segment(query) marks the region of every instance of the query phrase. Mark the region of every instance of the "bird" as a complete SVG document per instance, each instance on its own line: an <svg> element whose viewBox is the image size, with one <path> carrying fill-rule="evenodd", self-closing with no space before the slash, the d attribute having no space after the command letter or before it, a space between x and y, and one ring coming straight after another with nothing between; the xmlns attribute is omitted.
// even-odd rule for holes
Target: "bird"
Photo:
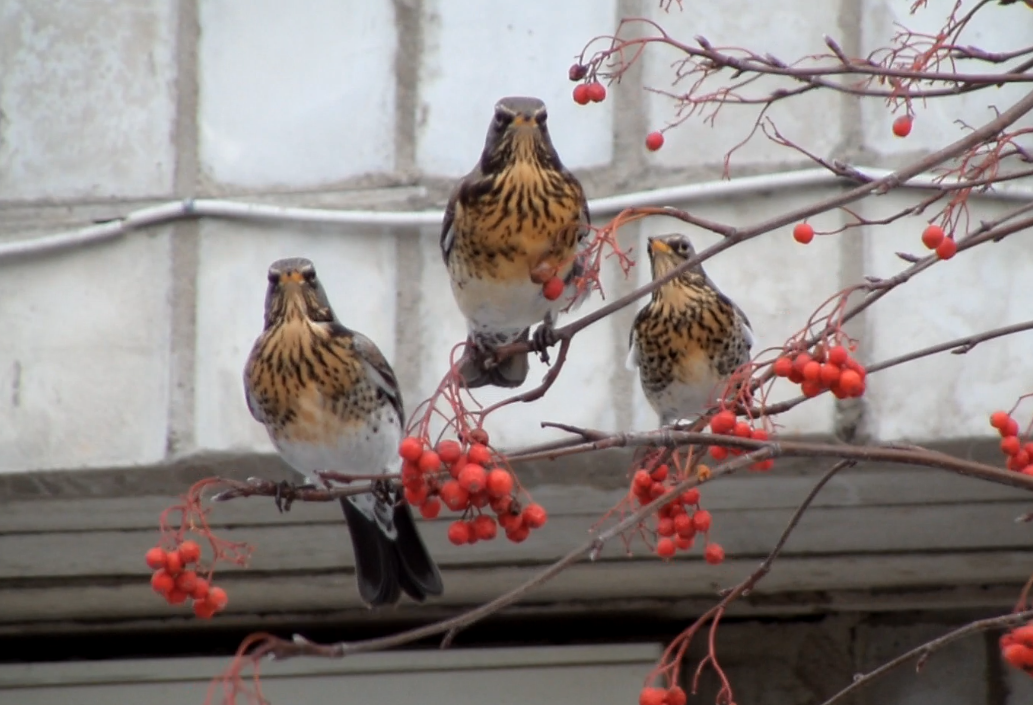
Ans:
<svg viewBox="0 0 1033 705"><path fill-rule="evenodd" d="M586 197L578 179L563 166L548 132L546 106L538 97L505 97L497 101L479 161L452 191L445 210L440 245L456 303L466 321L468 334L465 354L458 365L463 384L470 389L489 385L506 388L520 387L529 372L528 354L520 353L496 362L493 351L504 344L529 340L531 325L543 323L535 332L535 349L542 350L554 342L553 325L560 310L577 308L590 295L590 287L578 286L577 278L585 274L590 218ZM551 301L544 296L542 283L555 275L565 284L560 297Z"/></svg>
<svg viewBox="0 0 1033 705"><path fill-rule="evenodd" d="M394 371L373 340L344 326L335 315L312 262L303 258L279 259L269 267L263 330L254 344L243 370L245 397L252 416L264 425L279 455L311 485L318 486L316 472L326 470L376 476L396 471L402 462L397 450L403 434L403 402ZM418 602L443 593L442 577L420 536L410 508L400 490L385 482L374 482L373 491L340 499L351 538L360 597L372 607L397 603L402 591Z"/></svg>
<svg viewBox="0 0 1033 705"><path fill-rule="evenodd" d="M749 360L754 335L745 313L713 283L699 264L653 290L650 301L636 315L629 336L628 370L637 370L646 399L659 417L661 426L668 426L679 420L703 413L714 396L720 393L734 371ZM697 254L688 238L680 233L648 238L652 280L656 280Z"/></svg>

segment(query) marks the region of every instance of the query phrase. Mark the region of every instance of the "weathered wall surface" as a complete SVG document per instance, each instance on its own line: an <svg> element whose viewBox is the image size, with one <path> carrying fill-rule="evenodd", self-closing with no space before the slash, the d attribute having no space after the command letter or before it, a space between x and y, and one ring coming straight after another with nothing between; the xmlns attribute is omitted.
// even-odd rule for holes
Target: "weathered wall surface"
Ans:
<svg viewBox="0 0 1033 705"><path fill-rule="evenodd" d="M0 0L0 244L39 238L162 202L193 197L231 198L273 204L406 212L442 208L449 185L478 159L493 103L502 95L533 94L547 101L555 146L594 198L721 179L724 154L752 130L756 110L726 108L714 126L690 119L655 154L644 151L642 137L674 117L669 99L642 89L669 87L671 51L651 50L604 102L584 107L572 103L566 69L587 39L612 32L621 16L651 16L681 38L703 35L717 45L746 45L788 60L823 49L823 34L835 35L848 52L863 53L887 42L896 21L927 30L948 2L910 18L900 0L686 3L685 11L666 14L646 0L535 1L486 9L474 0L302 1L297 2ZM216 455L226 472L278 471L267 437L245 407L239 372L261 325L266 267L279 256L307 256L315 262L341 319L376 340L396 367L410 408L438 385L449 350L465 334L437 251L438 228L274 224L207 218L144 228L105 243L0 261L0 495L11 502L0 523L0 574L1 620L12 626L33 619L143 619L164 614L148 595L137 595L142 572L134 557L150 539L158 510ZM844 609L863 609L872 588L928 591L889 609L1006 604L1030 569L1029 531L1009 521L1023 510L1022 495L960 479L882 469L843 474L797 534L770 592L831 591ZM784 416L785 433L928 442L970 455L995 458L987 414L1033 388L1028 333L874 374L862 405L839 405L824 397ZM894 253L919 250L920 217L796 246L787 232L773 232L709 261L706 270L749 314L762 347L781 344L823 299L869 275L891 276L906 266ZM1029 318L1028 285L1033 268L1033 233L1025 232L934 267L865 313L854 328L864 361L879 361L931 344ZM920 107L913 134L904 141L890 135L892 116L884 105L818 91L769 112L781 132L816 153L872 167L892 167L963 134L957 120L977 125L1024 92L1018 85ZM624 363L631 308L578 334L565 372L544 401L499 412L488 426L502 447L540 442L553 436L537 427L542 418L611 430L652 428L656 421ZM443 524L423 528L451 579L447 604L465 604L492 596L579 541L583 528L614 502L624 460L602 460L557 479L555 468L535 469L529 482L551 501L555 524L536 545L457 551L445 543ZM291 522L311 540L286 542L265 505L223 510L227 525L244 520L261 546L260 568L281 574L279 593L239 576L238 613L335 609L356 619L346 552L330 536L341 530L330 508L296 509ZM755 564L804 492L816 467L800 463L791 473L736 479L711 494L731 560L720 572L686 561L680 588L704 596ZM811 164L759 136L734 155L732 177L770 176L755 187L690 196L668 203L732 225L748 225L838 191L840 184L789 187L782 174ZM629 584L617 549L608 561L573 572L542 593L544 601L595 597L678 599L681 595L658 571L647 589ZM1016 6L989 13L975 34L995 51L1018 46L1033 36L1033 13ZM971 222L1002 214L1030 195L974 195ZM622 241L640 253L646 236L685 227L657 219L621 230ZM902 190L865 206L868 217L884 216L912 202L915 193ZM628 280L606 271L607 301L647 280L641 265ZM126 546L125 561L88 537L99 530ZM70 601L62 580L92 581ZM832 228L845 216L827 213L815 227ZM710 234L692 231L697 248L715 242ZM120 600L111 600L111 581L124 581ZM300 586L292 572L323 575ZM949 583L954 591L944 599L927 597ZM545 371L534 362L529 386ZM871 599L883 609L897 598Z"/></svg>

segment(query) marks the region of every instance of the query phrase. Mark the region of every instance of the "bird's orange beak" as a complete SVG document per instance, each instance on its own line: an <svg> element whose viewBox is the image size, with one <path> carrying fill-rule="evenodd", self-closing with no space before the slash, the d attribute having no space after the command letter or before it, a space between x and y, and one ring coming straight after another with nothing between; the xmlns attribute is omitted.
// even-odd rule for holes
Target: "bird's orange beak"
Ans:
<svg viewBox="0 0 1033 705"><path fill-rule="evenodd" d="M282 285L290 283L300 283L304 280L301 272L295 270L284 273L280 275L280 284Z"/></svg>
<svg viewBox="0 0 1033 705"><path fill-rule="evenodd" d="M665 241L654 238L650 238L648 240L651 251L667 254L672 253L672 249Z"/></svg>

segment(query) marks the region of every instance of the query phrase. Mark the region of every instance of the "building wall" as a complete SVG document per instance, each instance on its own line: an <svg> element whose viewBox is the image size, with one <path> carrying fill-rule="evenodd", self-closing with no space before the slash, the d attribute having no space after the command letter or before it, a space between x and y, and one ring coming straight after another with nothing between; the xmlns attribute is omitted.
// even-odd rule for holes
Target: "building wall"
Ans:
<svg viewBox="0 0 1033 705"><path fill-rule="evenodd" d="M186 198L228 198L265 204L401 212L440 211L452 182L476 162L494 102L503 95L533 94L548 102L553 142L593 199L689 183L701 184L697 193L667 204L734 226L748 225L839 191L840 183L789 186L782 174L812 165L759 136L734 154L731 177L771 177L750 188L721 185L724 155L752 129L756 110L726 108L712 126L696 118L668 133L664 149L649 154L641 141L674 117L669 99L642 89L669 87L673 53L653 46L602 104L575 105L565 71L585 41L614 31L619 17L648 16L684 39L703 34L716 45L744 45L788 59L824 50L823 34L834 35L847 52L863 54L886 42L896 22L931 31L949 2L910 16L900 0L691 3L667 13L646 0L576 0L498 5L489 12L473 0L368 2L0 0L0 248L122 216L139 208ZM395 366L410 408L438 385L449 350L465 333L440 263L437 226L379 227L201 218L144 227L105 242L29 256L0 256L0 494L8 504L0 522L0 572L0 633L68 628L69 620L156 620L168 614L145 590L139 555L153 540L157 513L192 480L215 471L238 476L283 473L263 430L247 413L239 373L261 324L265 269L276 258L297 255L313 259L342 321L374 338ZM784 569L758 591L760 612L810 610L808 599L778 595L831 595L825 609L1001 608L1029 574L1029 531L1011 521L1028 504L1020 492L918 470L864 467L837 478L787 548ZM1033 388L1029 333L873 374L863 403L837 404L823 397L784 416L784 434L919 442L998 462L986 415ZM748 312L762 347L781 345L825 298L869 275L890 276L905 267L895 251L920 252L921 216L796 246L786 231L772 232L707 262L709 275ZM600 565L580 566L540 593L542 604L615 600L639 610L643 599L704 601L756 564L821 467L788 462L783 473L720 482L707 492L730 561L711 571L694 558L667 567L640 554L633 563L646 584L632 584L619 546ZM1024 232L932 268L864 314L852 328L868 362L1030 317L1023 292L1033 271L1033 232ZM281 518L254 502L218 508L217 521L256 545L261 579L234 573L236 617L334 610L343 620L361 620L336 515L329 507L294 508L287 536ZM444 611L492 597L581 541L584 529L618 499L627 458L618 454L578 463L527 468L528 485L553 513L549 528L525 546L450 547L440 521L422 529L447 572ZM1024 93L1021 84L921 106L910 138L893 138L886 105L822 92L775 106L769 114L783 134L820 154L887 169L961 136L958 120L977 125ZM633 306L577 335L567 368L545 400L503 410L488 423L496 443L511 448L556 437L537 425L543 418L608 430L652 428L656 421L623 363ZM973 34L995 51L1020 46L1033 34L1033 14L1021 6L989 10ZM1001 214L1030 198L1027 183L971 198L972 223ZM654 219L621 230L622 243L641 253L645 237L685 226ZM916 192L901 189L862 206L869 217L885 216L915 201ZM640 265L626 281L611 267L604 276L607 302L648 280ZM828 213L812 221L820 229L843 223L844 214ZM716 239L693 229L697 248Z"/></svg>

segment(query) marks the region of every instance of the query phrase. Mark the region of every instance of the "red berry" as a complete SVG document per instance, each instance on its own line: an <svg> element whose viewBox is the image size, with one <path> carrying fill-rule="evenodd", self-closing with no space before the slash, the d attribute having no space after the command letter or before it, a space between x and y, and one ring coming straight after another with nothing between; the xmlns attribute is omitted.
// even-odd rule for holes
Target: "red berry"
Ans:
<svg viewBox="0 0 1033 705"><path fill-rule="evenodd" d="M698 505L700 498L700 491L696 488L692 488L685 491L681 496L681 500L684 504L693 506Z"/></svg>
<svg viewBox="0 0 1033 705"><path fill-rule="evenodd" d="M758 427L757 429L753 429L751 436L753 440L764 441L769 440L769 435L767 431Z"/></svg>
<svg viewBox="0 0 1033 705"><path fill-rule="evenodd" d="M819 378L822 384L827 387L830 387L838 382L840 377L841 371L838 365L828 363L820 365L820 369Z"/></svg>
<svg viewBox="0 0 1033 705"><path fill-rule="evenodd" d="M687 701L687 696L684 690L677 686L675 686L667 690L664 701L664 705L686 705Z"/></svg>
<svg viewBox="0 0 1033 705"><path fill-rule="evenodd" d="M649 472L643 469L641 469L636 471L633 477L633 484L635 488L645 491L651 488L653 483L653 480Z"/></svg>
<svg viewBox="0 0 1033 705"><path fill-rule="evenodd" d="M489 434L482 428L476 428L468 433L469 442L472 444L478 443L487 446L489 443Z"/></svg>
<svg viewBox="0 0 1033 705"><path fill-rule="evenodd" d="M167 553L166 558L166 563L165 568L171 576L176 576L183 570L183 560L179 550L174 550Z"/></svg>
<svg viewBox="0 0 1033 705"><path fill-rule="evenodd" d="M399 455L404 459L414 463L418 461L423 452L423 444L421 440L414 437L410 436L403 439L399 446Z"/></svg>
<svg viewBox="0 0 1033 705"><path fill-rule="evenodd" d="M509 494L513 488L513 481L512 477L508 471L501 468L494 468L488 473L486 483L487 491L490 497L498 498Z"/></svg>
<svg viewBox="0 0 1033 705"><path fill-rule="evenodd" d="M923 231L921 239L923 243L928 249L935 250L944 240L945 234L942 228L936 224L931 224Z"/></svg>
<svg viewBox="0 0 1033 705"><path fill-rule="evenodd" d="M226 592L223 588L215 586L211 586L208 594L205 600L214 607L216 611L220 611L225 608L228 603L228 597Z"/></svg>
<svg viewBox="0 0 1033 705"><path fill-rule="evenodd" d="M560 278L553 276L543 284L543 296L548 300L553 301L557 299L563 294L564 288L564 283Z"/></svg>
<svg viewBox="0 0 1033 705"><path fill-rule="evenodd" d="M421 473L431 473L440 470L441 466L441 458L437 452L428 449L422 452L418 461L418 468Z"/></svg>
<svg viewBox="0 0 1033 705"><path fill-rule="evenodd" d="M640 692L639 701L639 705L664 705L665 692L662 688L646 687Z"/></svg>
<svg viewBox="0 0 1033 705"><path fill-rule="evenodd" d="M712 432L718 434L726 434L732 431L735 426L735 416L730 410L722 410L716 414L711 420L710 425Z"/></svg>
<svg viewBox="0 0 1033 705"><path fill-rule="evenodd" d="M206 598L209 592L210 588L209 582L205 578L198 577L196 579L194 588L190 595L194 600L202 600Z"/></svg>
<svg viewBox="0 0 1033 705"><path fill-rule="evenodd" d="M1014 641L1025 645L1033 649L1033 623L1029 623L1021 627L1015 629L1008 634Z"/></svg>
<svg viewBox="0 0 1033 705"><path fill-rule="evenodd" d="M1030 464L1031 456L1024 449L1019 451L1011 457L1015 464L1018 471Z"/></svg>
<svg viewBox="0 0 1033 705"><path fill-rule="evenodd" d="M683 536L679 534L673 538L676 547L680 550L688 550L692 548L694 542L694 538L690 536Z"/></svg>
<svg viewBox="0 0 1033 705"><path fill-rule="evenodd" d="M436 498L429 498L419 507L421 516L426 519L434 519L440 514L441 508L441 501Z"/></svg>
<svg viewBox="0 0 1033 705"><path fill-rule="evenodd" d="M814 360L813 360L805 365L802 371L803 376L805 381L820 382L822 364Z"/></svg>
<svg viewBox="0 0 1033 705"><path fill-rule="evenodd" d="M711 514L705 510L698 510L693 514L692 519L693 527L699 532L706 532L710 529L712 522Z"/></svg>
<svg viewBox="0 0 1033 705"><path fill-rule="evenodd" d="M659 519L657 527L657 532L660 536L667 537L673 536L675 533L675 525L673 520L669 518Z"/></svg>
<svg viewBox="0 0 1033 705"><path fill-rule="evenodd" d="M831 348L828 352L827 358L829 364L837 365L841 366L846 363L849 358L849 354L845 347L840 345L838 345Z"/></svg>
<svg viewBox="0 0 1033 705"><path fill-rule="evenodd" d="M1010 415L1004 411L995 411L990 416L990 425L997 430L1005 427L1011 419Z"/></svg>
<svg viewBox="0 0 1033 705"><path fill-rule="evenodd" d="M752 434L752 427L746 421L740 421L735 424L733 431L734 435L740 438L751 438Z"/></svg>
<svg viewBox="0 0 1033 705"><path fill-rule="evenodd" d="M447 532L448 540L453 544L457 546L468 544L470 538L471 532L469 524L463 520L458 520L450 524Z"/></svg>
<svg viewBox="0 0 1033 705"><path fill-rule="evenodd" d="M662 464L655 469L650 473L652 480L659 482L663 482L668 476L669 468L666 464Z"/></svg>
<svg viewBox="0 0 1033 705"><path fill-rule="evenodd" d="M196 587L197 581L197 576L195 572L191 570L186 570L177 577L175 582L177 590L181 591L189 595L192 594Z"/></svg>
<svg viewBox="0 0 1033 705"><path fill-rule="evenodd" d="M427 499L429 495L429 489L424 483L416 487L406 487L404 493L407 503L413 506L421 506Z"/></svg>
<svg viewBox="0 0 1033 705"><path fill-rule="evenodd" d="M839 383L840 388L849 396L855 396L864 389L863 381L859 373L852 369L848 369L841 372Z"/></svg>
<svg viewBox="0 0 1033 705"><path fill-rule="evenodd" d="M468 462L485 466L491 463L491 451L486 445L479 443L475 443L470 448L467 455Z"/></svg>
<svg viewBox="0 0 1033 705"><path fill-rule="evenodd" d="M957 250L956 242L951 238L946 238L935 249L937 256L942 260L949 260L956 254Z"/></svg>
<svg viewBox="0 0 1033 705"><path fill-rule="evenodd" d="M794 227L793 236L796 241L801 244L808 244L814 239L814 229L809 223L799 223Z"/></svg>
<svg viewBox="0 0 1033 705"><path fill-rule="evenodd" d="M648 134L645 141L645 145L649 151L657 151L664 145L664 137L662 133L658 131L655 131Z"/></svg>
<svg viewBox="0 0 1033 705"><path fill-rule="evenodd" d="M439 492L442 502L453 511L460 511L467 508L469 501L469 492L457 480L449 480L443 484Z"/></svg>
<svg viewBox="0 0 1033 705"><path fill-rule="evenodd" d="M200 546L195 542L191 540L186 540L177 548L183 561L184 565L186 565L197 562L200 558L201 552Z"/></svg>
<svg viewBox="0 0 1033 705"><path fill-rule="evenodd" d="M441 461L447 464L455 463L460 457L462 453L460 444L454 440L446 439L439 442L436 449L438 455Z"/></svg>
<svg viewBox="0 0 1033 705"><path fill-rule="evenodd" d="M1009 417L1004 425L999 428L999 432L1002 437L1007 436L1014 436L1018 435L1019 429L1018 423L1014 419Z"/></svg>
<svg viewBox="0 0 1033 705"><path fill-rule="evenodd" d="M506 530L506 536L512 543L520 543L527 539L530 532L530 528L522 523Z"/></svg>
<svg viewBox="0 0 1033 705"><path fill-rule="evenodd" d="M165 569L159 569L151 576L151 585L153 590L159 594L166 595L175 588L175 579Z"/></svg>
<svg viewBox="0 0 1033 705"><path fill-rule="evenodd" d="M145 562L151 569L156 570L163 568L166 563L166 551L159 547L155 547L148 550L145 555Z"/></svg>
<svg viewBox="0 0 1033 705"><path fill-rule="evenodd" d="M474 531L479 539L484 540L490 540L495 538L497 534L497 526L496 522L491 516L481 514L471 522Z"/></svg>
<svg viewBox="0 0 1033 705"><path fill-rule="evenodd" d="M546 524L548 517L546 510L540 505L532 503L526 506L522 513L523 522L531 529L538 529Z"/></svg>
<svg viewBox="0 0 1033 705"><path fill-rule="evenodd" d="M690 537L694 535L696 531L691 517L687 514L678 514L673 520L673 527L676 534L685 537Z"/></svg>
<svg viewBox="0 0 1033 705"><path fill-rule="evenodd" d="M812 380L804 380L801 384L801 390L804 395L809 398L817 397L822 391L822 386L820 381Z"/></svg>
<svg viewBox="0 0 1033 705"><path fill-rule="evenodd" d="M650 498L653 499L659 498L661 496L666 493L666 489L662 483L653 482L650 488L649 493Z"/></svg>
<svg viewBox="0 0 1033 705"><path fill-rule="evenodd" d="M484 468L478 464L471 462L465 465L460 471L457 480L460 486L470 493L476 493L486 488L487 474Z"/></svg>
<svg viewBox="0 0 1033 705"><path fill-rule="evenodd" d="M1016 668L1025 669L1033 667L1033 649L1027 646L1020 644L1011 644L1002 648L1002 655L1005 660Z"/></svg>
<svg viewBox="0 0 1033 705"><path fill-rule="evenodd" d="M214 606L208 602L205 598L197 599L195 598L192 607L195 616L201 619L209 619L214 615L216 610Z"/></svg>
<svg viewBox="0 0 1033 705"><path fill-rule="evenodd" d="M674 556L676 551L676 546L673 540L665 537L659 540L656 547L656 553L660 556L666 558Z"/></svg>
<svg viewBox="0 0 1033 705"><path fill-rule="evenodd" d="M787 377L791 374L793 369L792 360L786 356L782 356L775 360L773 367L773 371L776 376L781 377Z"/></svg>
<svg viewBox="0 0 1033 705"><path fill-rule="evenodd" d="M582 83L574 87L572 95L575 102L580 105L587 105L591 100L589 93L587 84Z"/></svg>
<svg viewBox="0 0 1033 705"><path fill-rule="evenodd" d="M715 565L723 562L725 555L724 549L719 545L715 543L711 543L705 547L704 556L707 563Z"/></svg>
<svg viewBox="0 0 1033 705"><path fill-rule="evenodd" d="M710 455L716 460L721 461L728 457L728 449L722 446L710 446L709 451Z"/></svg>
<svg viewBox="0 0 1033 705"><path fill-rule="evenodd" d="M571 65L568 71L568 79L573 82L579 81L584 78L587 73L587 67L578 63L576 63Z"/></svg>
<svg viewBox="0 0 1033 705"><path fill-rule="evenodd" d="M167 602L172 605L176 605L183 604L189 597L188 593L182 591L174 588L165 595Z"/></svg>
<svg viewBox="0 0 1033 705"><path fill-rule="evenodd" d="M1012 456L1016 455L1021 448L1021 442L1017 436L1011 435L1002 438L1000 445L1001 451L1007 455Z"/></svg>
<svg viewBox="0 0 1033 705"><path fill-rule="evenodd" d="M597 103L605 100L607 92L605 87L597 81L595 81L588 84L587 85L588 96L590 100Z"/></svg>
<svg viewBox="0 0 1033 705"><path fill-rule="evenodd" d="M895 119L892 125L893 134L902 138L908 136L910 133L912 128L913 118L908 115L902 115Z"/></svg>

